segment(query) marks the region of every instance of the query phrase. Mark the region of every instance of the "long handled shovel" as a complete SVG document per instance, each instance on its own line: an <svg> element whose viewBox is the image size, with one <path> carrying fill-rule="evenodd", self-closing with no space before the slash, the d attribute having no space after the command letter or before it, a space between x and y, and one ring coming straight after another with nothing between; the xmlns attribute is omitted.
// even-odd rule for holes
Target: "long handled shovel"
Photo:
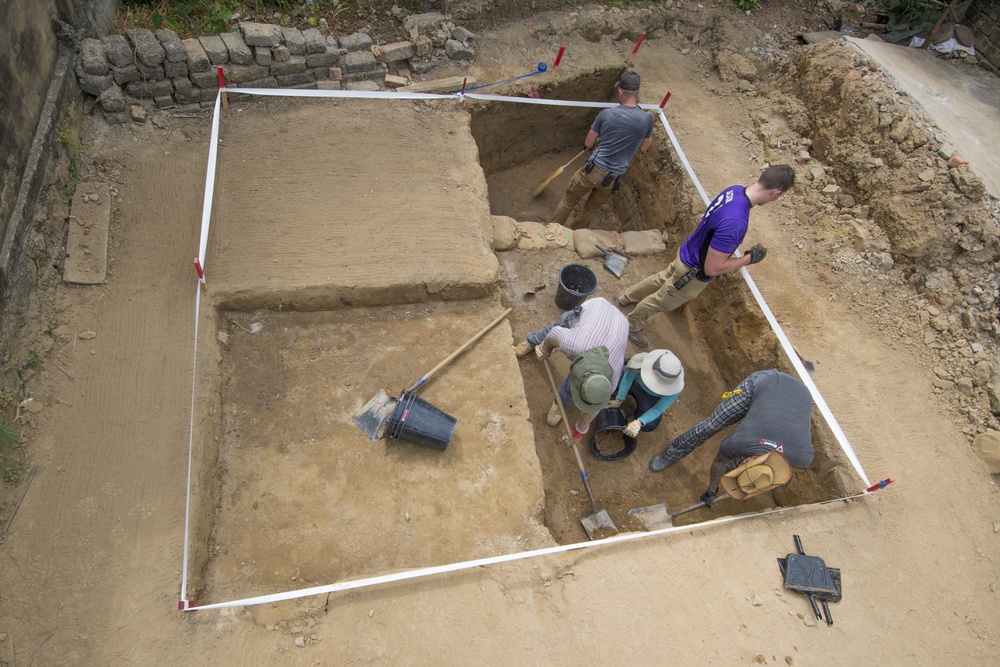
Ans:
<svg viewBox="0 0 1000 667"><path fill-rule="evenodd" d="M396 399L388 396L384 390L379 390L353 417L353 421L373 442L381 439L384 434L387 419L394 411ZM414 392L425 384L434 375L466 350L492 329L497 324L512 312L513 308L508 308L496 318L437 365L419 379L402 394Z"/></svg>
<svg viewBox="0 0 1000 667"><path fill-rule="evenodd" d="M569 440L572 446L587 493L592 507L593 513L582 519L581 522L590 539L595 539L595 533L598 538L611 536L607 534L598 534L603 529L609 529L614 533L619 532L605 509L598 510L595 498L581 457L568 423L568 419L556 385L547 359L542 359L551 386L555 396Z"/></svg>
<svg viewBox="0 0 1000 667"><path fill-rule="evenodd" d="M683 514L705 507L706 503L703 501L672 514L669 514L665 503L644 507L636 508L629 511L629 515L635 517L642 522L646 530L655 530L672 526L673 519ZM724 493L715 499L715 502L729 498L728 494Z"/></svg>
<svg viewBox="0 0 1000 667"><path fill-rule="evenodd" d="M565 169L573 162L586 152L586 150L581 151L565 164L557 168L555 171L542 181L538 185L533 192L533 196L535 197L539 196L546 187L555 179L564 172Z"/></svg>

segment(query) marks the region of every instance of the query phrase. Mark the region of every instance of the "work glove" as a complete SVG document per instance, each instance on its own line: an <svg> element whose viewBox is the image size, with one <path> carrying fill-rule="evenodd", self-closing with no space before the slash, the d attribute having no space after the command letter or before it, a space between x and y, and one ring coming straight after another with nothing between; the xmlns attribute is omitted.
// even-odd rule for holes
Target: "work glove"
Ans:
<svg viewBox="0 0 1000 667"><path fill-rule="evenodd" d="M617 399L613 399L608 403L608 407L620 407L622 403L622 400Z"/></svg>
<svg viewBox="0 0 1000 667"><path fill-rule="evenodd" d="M628 423L623 430L624 435L628 437L636 437L640 430L642 426L641 420L636 419Z"/></svg>
<svg viewBox="0 0 1000 667"><path fill-rule="evenodd" d="M754 264L763 260L767 253L767 249L761 244L756 244L747 251L747 253L750 257L750 264Z"/></svg>
<svg viewBox="0 0 1000 667"><path fill-rule="evenodd" d="M706 489L700 497L700 501L705 503L705 508L710 508L714 505L715 499L717 495L717 490Z"/></svg>
<svg viewBox="0 0 1000 667"><path fill-rule="evenodd" d="M535 352L538 359L545 359L549 357L550 353L545 350L542 344L540 344L535 347Z"/></svg>

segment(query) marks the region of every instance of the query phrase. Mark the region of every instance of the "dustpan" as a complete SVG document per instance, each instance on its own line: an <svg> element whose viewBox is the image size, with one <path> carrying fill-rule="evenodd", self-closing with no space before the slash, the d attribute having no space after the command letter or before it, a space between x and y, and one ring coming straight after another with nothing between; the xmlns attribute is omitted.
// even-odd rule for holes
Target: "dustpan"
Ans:
<svg viewBox="0 0 1000 667"><path fill-rule="evenodd" d="M828 601L839 600L838 589L829 570L822 558L805 554L801 540L798 535L793 535L798 552L787 554L783 564L779 558L779 567L785 575L785 587L808 596L817 620L822 620L823 616L819 611L818 601L822 600L823 608L826 613L826 623L831 626L833 622L828 605Z"/></svg>
<svg viewBox="0 0 1000 667"><path fill-rule="evenodd" d="M808 594L821 594L831 595L836 594L836 589L823 558L805 555L799 535L794 537L799 552L786 555L785 581L785 587Z"/></svg>
<svg viewBox="0 0 1000 667"><path fill-rule="evenodd" d="M628 262L628 257L624 254L618 251L608 250L599 245L594 245L597 249L604 253L605 257L604 268L620 279Z"/></svg>

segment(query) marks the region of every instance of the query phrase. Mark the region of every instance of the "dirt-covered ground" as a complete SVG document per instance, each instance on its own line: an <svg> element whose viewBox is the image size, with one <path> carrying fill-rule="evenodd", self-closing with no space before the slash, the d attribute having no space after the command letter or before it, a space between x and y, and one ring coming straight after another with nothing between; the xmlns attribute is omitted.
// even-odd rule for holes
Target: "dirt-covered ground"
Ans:
<svg viewBox="0 0 1000 667"><path fill-rule="evenodd" d="M685 1L625 12L588 7L479 27L479 54L470 71L479 82L510 78L567 45L559 72L535 84L543 94L622 64L642 30L648 35L636 59L646 103L672 91L666 114L706 192L753 180L765 164L794 163L800 182L788 196L753 213L748 240L770 247L751 275L800 354L816 364L815 380L872 480L894 477L898 482L865 500L802 509L638 541L278 604L185 614L171 610L185 573L210 600L326 583L326 577L420 567L463 552L468 557L570 541L586 499L551 482L575 476L575 461L544 422L544 376L536 361L515 359L510 344L554 312L550 291L524 303L520 292L538 276L554 288L552 269L573 258L566 250L497 252L491 249L490 213L541 220L559 189L531 202L509 194L569 157L581 137L510 132L510 146L537 143L538 157L519 168L476 146L477 122L453 110L407 103L396 119L372 110L346 114L352 129L337 133L328 114L306 105L272 109L289 122L273 123L265 103L236 104L224 121L216 236L208 256L219 272L203 302L198 335L203 371L192 383L195 291L191 259L196 253L210 118L160 112L147 124L108 128L97 116L85 119L83 179L109 181L114 199L109 282L97 288L65 286L44 248L61 246L66 213L58 182L31 246L42 289L9 345L6 379L17 373L26 390L30 462L39 466L4 540L0 590L0 659L10 664L172 664L193 660L226 664L592 664L845 664L878 658L890 664L997 664L998 493L972 438L996 427L997 209L968 167L949 168L937 151L946 138L866 60L844 43L798 46L794 33L828 28L829 12L798 11L793 3L770 3L751 16ZM715 394L760 364L786 366L739 278L723 279L682 314L654 319L653 341L688 354L690 388L655 436L624 462L593 466L595 489L612 501L632 477L648 499L659 488L672 509L695 500L711 451L654 477L643 466L656 448L712 408ZM364 439L331 402L359 405L378 387L398 391L508 305L516 312L426 389L428 400L461 416L455 442L446 452ZM704 206L659 128L654 150L634 163L619 208L599 220L666 232L666 252L631 262L623 284L666 264ZM844 600L832 606L835 625L816 624L807 600L783 589L774 559L793 550L792 534L844 573ZM198 435L195 476L194 572L182 573L188 437ZM322 524L347 515L346 534L333 542ZM849 479L838 459L813 476ZM13 508L25 484L5 487L5 514ZM605 102L611 90L603 87L572 97ZM591 259L608 298L619 288ZM292 304L311 312L290 315L277 305ZM242 163L253 178L232 179ZM226 477L238 465L252 476Z"/></svg>

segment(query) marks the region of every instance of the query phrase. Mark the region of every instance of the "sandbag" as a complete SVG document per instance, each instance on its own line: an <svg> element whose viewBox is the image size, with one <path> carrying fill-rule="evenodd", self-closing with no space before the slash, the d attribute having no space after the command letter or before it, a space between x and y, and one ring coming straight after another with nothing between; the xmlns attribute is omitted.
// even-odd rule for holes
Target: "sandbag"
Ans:
<svg viewBox="0 0 1000 667"><path fill-rule="evenodd" d="M547 224L528 221L520 221L516 223L519 234L517 241L517 248L526 250L552 248L566 248L570 250L574 250L573 235L570 229L556 223Z"/></svg>
<svg viewBox="0 0 1000 667"><path fill-rule="evenodd" d="M573 241L576 251L582 259L586 259L603 257L603 253L595 247L599 245L608 250L617 250L631 256L637 256L653 254L666 251L663 234L657 230L617 232L603 230L581 229L573 231Z"/></svg>
<svg viewBox="0 0 1000 667"><path fill-rule="evenodd" d="M666 251L665 240L665 234L655 229L654 230L634 231L628 231L621 234L626 254L639 256L653 254Z"/></svg>
<svg viewBox="0 0 1000 667"><path fill-rule="evenodd" d="M603 252L597 249L595 245L599 245L608 250L624 250L624 243L621 233L604 230L579 229L572 232L574 246L577 253L583 260L598 257L603 257Z"/></svg>
<svg viewBox="0 0 1000 667"><path fill-rule="evenodd" d="M492 215L491 222L493 230L493 249L498 251L509 250L515 247L520 236L520 232L517 221L507 216Z"/></svg>

